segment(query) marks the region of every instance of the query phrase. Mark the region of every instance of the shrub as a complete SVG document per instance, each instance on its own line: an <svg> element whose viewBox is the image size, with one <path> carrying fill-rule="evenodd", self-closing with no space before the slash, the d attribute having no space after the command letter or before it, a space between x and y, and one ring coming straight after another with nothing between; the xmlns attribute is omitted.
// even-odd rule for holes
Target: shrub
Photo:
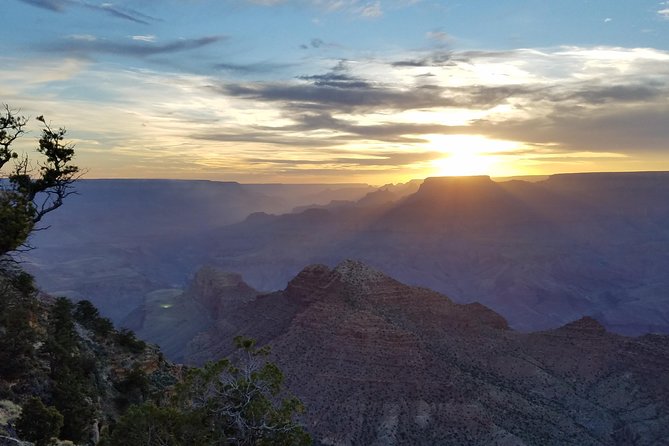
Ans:
<svg viewBox="0 0 669 446"><path fill-rule="evenodd" d="M137 339L134 333L130 330L126 329L121 329L117 334L117 341L119 345L128 349L133 353L138 354L143 352L146 348L146 343L142 341Z"/></svg>
<svg viewBox="0 0 669 446"><path fill-rule="evenodd" d="M34 442L36 446L45 446L51 443L51 438L57 438L63 425L63 417L55 407L46 407L39 398L32 397L24 405L16 426L17 431L22 438Z"/></svg>

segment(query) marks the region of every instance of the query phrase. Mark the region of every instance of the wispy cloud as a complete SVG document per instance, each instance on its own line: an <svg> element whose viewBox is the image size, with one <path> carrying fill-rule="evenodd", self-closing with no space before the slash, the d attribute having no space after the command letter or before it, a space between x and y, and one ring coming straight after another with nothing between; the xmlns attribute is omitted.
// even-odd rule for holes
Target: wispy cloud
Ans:
<svg viewBox="0 0 669 446"><path fill-rule="evenodd" d="M332 153L332 156L325 159L288 159L275 157L247 158L246 161L250 163L254 163L284 165L325 165L323 164L344 166L348 168L371 167L382 167L386 168L396 166L403 166L411 164L427 162L442 158L444 154L436 151L381 151L366 155L354 156L340 156L336 153Z"/></svg>
<svg viewBox="0 0 669 446"><path fill-rule="evenodd" d="M67 6L72 3L68 0L19 0L28 4L41 8L56 12L61 12L65 10Z"/></svg>
<svg viewBox="0 0 669 446"><path fill-rule="evenodd" d="M156 36L154 35L133 35L132 37L131 35L131 39L136 41L151 42L155 42L156 40Z"/></svg>
<svg viewBox="0 0 669 446"><path fill-rule="evenodd" d="M132 9L118 7L111 3L96 4L80 0L18 0L25 3L44 9L55 12L64 12L71 7L79 7L98 12L104 13L111 16L133 22L146 25L159 19L157 19Z"/></svg>
<svg viewBox="0 0 669 446"><path fill-rule="evenodd" d="M57 81L62 81L71 79L81 72L87 67L86 63L80 60L72 58L62 58L58 60L43 60L21 61L21 63L15 59L5 58L0 57L0 64L5 67L21 67L19 68L0 70L0 86L5 85L8 90L12 90L16 93L20 93L31 88L35 85L44 84Z"/></svg>
<svg viewBox="0 0 669 446"><path fill-rule="evenodd" d="M355 10L361 17L372 18L380 17L383 13L381 5L381 2L378 0L377 1L360 6Z"/></svg>
<svg viewBox="0 0 669 446"><path fill-rule="evenodd" d="M297 78L313 82L314 86L323 87L330 87L344 89L355 89L368 88L372 87L372 83L368 81L350 75L337 72L332 72L320 75L306 75L300 76Z"/></svg>
<svg viewBox="0 0 669 446"><path fill-rule="evenodd" d="M383 9L384 1L380 0L369 1L359 0L302 0L298 2L305 6L319 9L319 10L331 13L338 12L345 12L359 17L371 19L379 17L383 15ZM275 6L290 3L288 0L246 0L250 3L265 6ZM397 7L404 7L412 5L415 2L399 0L385 0L385 4L390 3Z"/></svg>
<svg viewBox="0 0 669 446"><path fill-rule="evenodd" d="M97 37L93 35L89 34L74 34L67 36L67 37L72 40L87 41L96 41Z"/></svg>
<svg viewBox="0 0 669 446"><path fill-rule="evenodd" d="M392 62L391 65L395 67L438 67L442 66L453 65L452 58L452 52L440 50L419 58L405 59Z"/></svg>
<svg viewBox="0 0 669 446"><path fill-rule="evenodd" d="M136 11L118 8L110 3L104 3L99 5L83 2L80 3L80 5L88 9L99 12L102 12L114 17L122 19L141 24L148 25L150 22L156 20L146 15L142 14Z"/></svg>
<svg viewBox="0 0 669 446"><path fill-rule="evenodd" d="M299 48L306 49L319 49L323 48L327 49L334 48L339 48L340 45L333 43L327 42L319 38L313 38L307 43L301 44Z"/></svg>
<svg viewBox="0 0 669 446"><path fill-rule="evenodd" d="M286 63L280 63L265 61L260 62L248 63L243 64L239 63L224 62L218 63L213 65L213 68L217 70L229 72L242 76L255 74L276 73L294 66L294 64Z"/></svg>
<svg viewBox="0 0 669 446"><path fill-rule="evenodd" d="M449 44L453 43L455 39L447 33L443 31L430 31L426 33L426 38L440 44Z"/></svg>
<svg viewBox="0 0 669 446"><path fill-rule="evenodd" d="M47 51L86 57L96 54L107 54L142 57L192 50L206 46L225 40L225 36L208 36L199 38L187 39L181 39L170 42L160 44L156 44L153 40L145 38L147 36L139 36L140 38L134 38L130 41L124 41L120 42L116 41L97 39L82 39L72 38L62 41L43 45L42 49Z"/></svg>
<svg viewBox="0 0 669 446"><path fill-rule="evenodd" d="M246 83L224 84L219 90L222 94L263 102L275 102L287 104L291 109L306 110L311 109L336 110L344 112L352 112L356 110L377 108L391 110L402 110L427 107L446 106L455 104L451 99L439 96L435 96L433 91L410 90L404 91L383 86L373 87L362 90L363 82L350 83L342 82L337 86L333 86L332 82L295 84L282 82L274 83Z"/></svg>

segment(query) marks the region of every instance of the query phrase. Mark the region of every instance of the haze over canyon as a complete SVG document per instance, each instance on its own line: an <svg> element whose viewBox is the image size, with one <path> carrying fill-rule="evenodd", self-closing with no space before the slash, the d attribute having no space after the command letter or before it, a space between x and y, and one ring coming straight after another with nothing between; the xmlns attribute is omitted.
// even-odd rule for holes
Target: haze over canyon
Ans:
<svg viewBox="0 0 669 446"><path fill-rule="evenodd" d="M267 291L280 289L307 264L321 263L333 266L348 258L360 260L406 283L428 287L463 303L478 301L501 313L514 328L524 331L553 328L584 316L593 316L611 330L624 334L669 333L669 276L669 235L665 223L669 217L669 174L664 172L554 175L538 183L518 180L496 182L487 177L443 177L375 188L363 185L320 186L244 185L233 183L176 181L81 181L80 194L50 221L51 229L36 234L32 242L41 248L26 254L27 266L47 291L90 299L118 323L142 307L149 292L170 288L184 289L200 267L208 265L239 274L254 288ZM66 252L58 247L66 241L71 246Z"/></svg>

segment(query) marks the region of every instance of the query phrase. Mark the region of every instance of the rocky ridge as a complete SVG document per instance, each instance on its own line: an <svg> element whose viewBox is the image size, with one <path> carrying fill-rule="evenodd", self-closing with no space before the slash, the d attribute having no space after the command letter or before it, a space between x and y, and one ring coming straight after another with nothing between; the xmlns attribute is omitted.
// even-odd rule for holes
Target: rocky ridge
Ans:
<svg viewBox="0 0 669 446"><path fill-rule="evenodd" d="M274 357L286 375L288 388L307 404L307 426L321 444L338 445L448 444L513 445L665 445L669 436L669 342L665 336L626 337L608 332L595 319L586 317L555 330L525 334L510 330L504 318L479 303L461 305L432 290L404 285L358 262L346 261L332 269L322 265L308 266L289 283L285 290L255 298L223 316L216 325L191 343L189 357L194 363L229 353L229 338L238 334L254 337L272 346Z"/></svg>
<svg viewBox="0 0 669 446"><path fill-rule="evenodd" d="M250 219L242 224L223 228L208 239L209 263L225 270L239 272L251 286L264 289L280 289L306 265L318 263L333 267L346 258L356 258L406 283L427 287L451 296L461 303L479 301L503 315L515 329L533 331L559 327L586 314L593 315L608 329L622 334L669 333L669 306L665 297L669 289L669 236L665 223L669 217L669 172L634 172L627 173L576 174L556 175L537 182L518 181L494 182L489 177L427 178L415 192L393 202L384 201L362 206L331 209L313 209L301 213Z"/></svg>
<svg viewBox="0 0 669 446"><path fill-rule="evenodd" d="M186 290L176 289L157 290L146 295L143 304L126 319L124 325L136 332L139 337L153 343L160 345L163 352L173 361L180 362L184 360L183 355L189 342L200 333L207 330L217 321L222 321L221 315L234 310L255 297L260 293L246 284L238 274L229 273L210 267L202 267L194 276L191 283Z"/></svg>

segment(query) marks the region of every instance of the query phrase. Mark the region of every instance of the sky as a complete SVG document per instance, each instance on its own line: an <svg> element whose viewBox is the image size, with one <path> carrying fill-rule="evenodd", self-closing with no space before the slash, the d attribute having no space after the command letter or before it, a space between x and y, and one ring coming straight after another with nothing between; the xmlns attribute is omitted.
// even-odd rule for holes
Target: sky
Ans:
<svg viewBox="0 0 669 446"><path fill-rule="evenodd" d="M440 0L121 0L106 2L91 0L3 0L0 34L0 101L30 118L43 115L55 126L65 126L87 178L173 178L255 182L362 182L382 184L439 175L542 175L561 172L669 170L669 1L629 0ZM34 118L18 147L30 152L40 132Z"/></svg>

